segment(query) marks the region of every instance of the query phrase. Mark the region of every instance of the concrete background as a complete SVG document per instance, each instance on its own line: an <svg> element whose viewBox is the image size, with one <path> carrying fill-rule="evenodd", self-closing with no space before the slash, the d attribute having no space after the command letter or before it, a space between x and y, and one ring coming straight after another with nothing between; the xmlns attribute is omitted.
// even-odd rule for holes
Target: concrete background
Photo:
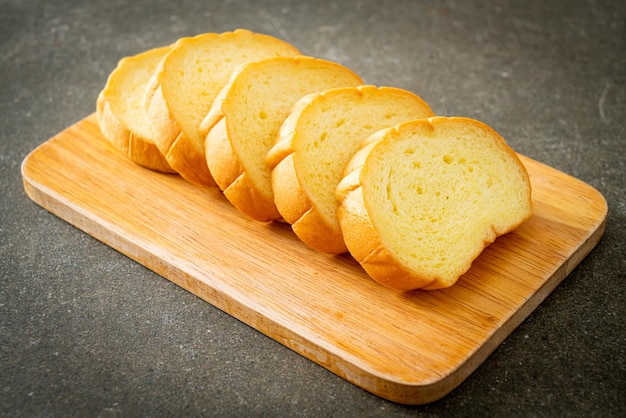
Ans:
<svg viewBox="0 0 626 418"><path fill-rule="evenodd" d="M227 1L108 1L104 2L0 0L0 416L505 416L626 416L625 284L626 161L626 7L622 1L337 1L291 2L283 0ZM465 382L443 399L425 406L408 407L391 403L365 392L220 311L52 215L29 200L22 188L20 164L30 151L56 133L95 111L95 98L119 58L203 32L222 32L240 27L273 35L293 43L307 54L338 61L359 73L368 83L406 88L422 96L438 114L470 116L484 121L501 133L515 150L596 186L610 204L606 232L600 244Z"/></svg>

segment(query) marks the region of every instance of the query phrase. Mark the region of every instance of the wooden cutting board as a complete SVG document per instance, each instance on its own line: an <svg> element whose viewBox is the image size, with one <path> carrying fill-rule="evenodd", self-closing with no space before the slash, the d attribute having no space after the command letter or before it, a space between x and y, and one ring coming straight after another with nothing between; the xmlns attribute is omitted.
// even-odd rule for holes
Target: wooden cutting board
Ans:
<svg viewBox="0 0 626 418"><path fill-rule="evenodd" d="M534 216L515 231L498 239L481 254L469 271L453 287L444 290L400 292L385 288L371 280L349 255L329 256L314 252L299 241L287 225L257 223L240 214L218 191L192 185L178 176L154 172L138 166L112 148L99 131L95 115L91 115L37 147L22 163L23 182L27 195L42 207L217 307L358 386L388 400L408 404L423 404L439 399L456 387L518 326L597 244L604 231L607 207L604 197L591 186L531 159L521 157L530 174L533 188Z"/></svg>

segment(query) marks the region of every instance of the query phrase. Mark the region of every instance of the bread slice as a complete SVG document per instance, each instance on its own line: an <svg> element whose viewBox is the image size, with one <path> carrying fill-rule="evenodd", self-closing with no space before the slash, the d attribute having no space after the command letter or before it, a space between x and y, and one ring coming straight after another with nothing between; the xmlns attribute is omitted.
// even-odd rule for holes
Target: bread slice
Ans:
<svg viewBox="0 0 626 418"><path fill-rule="evenodd" d="M285 220L291 224L296 235L309 246L324 253L337 254L347 251L336 216L337 202L335 198L335 189L342 177L344 168L363 140L375 131L409 120L433 116L432 110L421 98L406 90L389 87L369 86L335 89L307 96L299 102L281 128L279 141L268 154L266 161L272 172L272 181L275 200L279 211Z"/></svg>
<svg viewBox="0 0 626 418"><path fill-rule="evenodd" d="M346 243L351 253L373 279L388 287L405 290L446 288L454 284L484 249L499 236L513 230L532 215L531 187L527 171L516 155L499 134L485 124L472 119L457 117L449 118L435 117L427 120L410 121L374 134L360 151L356 153L346 168L345 176L337 187L338 215Z"/></svg>
<svg viewBox="0 0 626 418"><path fill-rule="evenodd" d="M279 220L281 216L275 205L271 182L271 174L265 163L266 154L275 143L279 130L295 102L306 94L337 87L362 85L362 79L351 70L335 62L304 56L271 58L247 64L233 75L232 79L220 94L201 126L201 132L206 133L206 157L210 172L228 200L243 213L258 221Z"/></svg>
<svg viewBox="0 0 626 418"><path fill-rule="evenodd" d="M143 103L143 99L146 87L162 58L170 50L172 46L164 46L146 51L136 55L123 58L118 63L116 68L111 72L103 89L99 94L96 105L96 113L100 128L103 134L113 146L138 164L153 170L170 173L174 172L155 143L155 134L148 120Z"/></svg>
<svg viewBox="0 0 626 418"><path fill-rule="evenodd" d="M199 132L199 125L208 112L217 94L229 80L232 72L241 64L275 56L291 56L301 54L296 48L288 43L268 35L254 33L247 30L240 29L219 34L208 33L178 40L171 51L165 56L146 90L145 103L149 117L158 132L157 145L171 166L183 177L197 185L216 186L205 162L204 139Z"/></svg>

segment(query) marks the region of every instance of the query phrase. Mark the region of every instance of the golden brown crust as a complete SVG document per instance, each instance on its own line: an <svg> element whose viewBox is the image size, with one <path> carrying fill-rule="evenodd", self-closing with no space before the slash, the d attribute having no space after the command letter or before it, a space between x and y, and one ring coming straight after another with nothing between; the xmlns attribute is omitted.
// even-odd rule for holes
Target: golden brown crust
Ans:
<svg viewBox="0 0 626 418"><path fill-rule="evenodd" d="M278 209L285 221L291 224L296 222L310 209L311 205L303 189L299 187L293 162L293 155L288 155L281 163L272 170L272 185L276 195L280 195L282 199L275 199L275 203Z"/></svg>
<svg viewBox="0 0 626 418"><path fill-rule="evenodd" d="M158 149L155 144L129 130L117 117L112 111L108 103L98 101L97 108L97 118L99 126L104 136L115 148L134 162L146 168L156 171L166 173L176 173Z"/></svg>
<svg viewBox="0 0 626 418"><path fill-rule="evenodd" d="M117 68L111 74L105 86L98 96L96 103L96 115L102 133L113 146L133 161L149 169L166 173L174 173L175 171L167 162L165 158L156 145L153 138L147 138L135 132L124 123L114 109L113 101L122 99L118 96L119 92L110 84L115 82L116 71L123 70L123 66L130 60L141 59L142 53L135 57L128 57L120 60ZM156 54L169 49L169 46L148 51L143 54Z"/></svg>
<svg viewBox="0 0 626 418"><path fill-rule="evenodd" d="M384 247L379 235L366 210L359 178L361 168L372 147L382 136L386 129L372 135L363 142L365 146L354 155L350 163L346 168L345 175L337 188L336 194L339 204L337 211L337 217L341 226L344 241L351 254L370 276L383 285L402 290L408 290L422 287L431 283L434 279L416 277L402 267Z"/></svg>
<svg viewBox="0 0 626 418"><path fill-rule="evenodd" d="M304 242L313 248L329 254L340 254L347 251L342 235L337 233L336 229L329 227L320 214L314 207L304 191L299 185L293 160L293 154L289 154L272 171L272 182L276 197L280 196L275 202L279 212L287 222L291 224L294 232Z"/></svg>
<svg viewBox="0 0 626 418"><path fill-rule="evenodd" d="M305 213L311 209L312 204L297 179L293 157L294 150L292 144L294 133L301 111L316 97L322 93L311 93L303 97L294 104L290 113L281 126L276 143L266 155L265 162L271 173L275 204L285 220L291 224L296 223Z"/></svg>
<svg viewBox="0 0 626 418"><path fill-rule="evenodd" d="M204 156L204 151L197 148L182 131L181 127L174 117L170 108L170 104L165 97L160 79L166 76L167 72L165 68L166 62L164 58L159 65L154 75L151 79L146 89L144 102L148 117L156 134L155 143L168 162L181 176L192 183L209 186L215 186L215 183L208 170ZM181 38L175 43L175 48L187 42L191 38ZM215 34L204 34L198 36L218 36Z"/></svg>
<svg viewBox="0 0 626 418"><path fill-rule="evenodd" d="M241 174L243 170L237 159L232 158L233 153L232 148L227 136L225 119L221 118L213 127L206 136L205 147L205 153L209 168L212 172L212 175L218 187L223 190L232 184Z"/></svg>
<svg viewBox="0 0 626 418"><path fill-rule="evenodd" d="M203 186L211 187L215 187L216 183L208 169L204 152L198 150L196 144L192 141L181 131L179 135L175 140L166 156L168 163L184 178L192 183Z"/></svg>
<svg viewBox="0 0 626 418"><path fill-rule="evenodd" d="M272 186L274 193L274 200L279 212L286 221L292 225L292 230L305 244L318 251L329 254L341 254L348 251L340 231L328 224L324 218L314 206L299 182L294 163L294 150L292 146L293 133L298 122L298 114L316 97L323 93L313 93L304 97L295 104L293 109L281 128L277 142L266 157L266 163L272 171Z"/></svg>
<svg viewBox="0 0 626 418"><path fill-rule="evenodd" d="M210 130L206 138L205 148L207 161L215 182L230 202L243 213L258 221L264 222L281 219L281 215L277 211L273 201L264 196L260 195L239 163L235 155L228 137L226 119L222 117Z"/></svg>
<svg viewBox="0 0 626 418"><path fill-rule="evenodd" d="M215 188L216 184L207 166L203 150L186 136L172 116L161 87L158 82L158 73L150 82L146 90L145 103L148 117L157 133L155 143L171 167L185 179L195 184Z"/></svg>
<svg viewBox="0 0 626 418"><path fill-rule="evenodd" d="M243 213L260 222L280 221L281 217L272 201L268 200L263 195L259 194L258 190L249 179L249 177L244 171L232 184L222 191L227 199L238 209ZM259 216L260 213L265 216Z"/></svg>
<svg viewBox="0 0 626 418"><path fill-rule="evenodd" d="M168 151L179 135L181 130L171 114L158 81L158 73L161 69L157 69L157 73L152 77L147 86L144 98L144 103L147 116L155 132L155 144L163 155L167 155Z"/></svg>
<svg viewBox="0 0 626 418"><path fill-rule="evenodd" d="M152 170L171 174L176 173L176 170L172 168L165 158L160 152L154 143L146 141L141 137L136 135L131 132L129 140L129 155L130 159L143 166Z"/></svg>
<svg viewBox="0 0 626 418"><path fill-rule="evenodd" d="M292 224L292 229L300 239L313 249L328 254L342 254L348 251L341 233L328 225L318 211L313 206L305 214Z"/></svg>
<svg viewBox="0 0 626 418"><path fill-rule="evenodd" d="M128 157L129 157L130 132L121 122L110 108L110 103L105 98L101 91L96 102L96 115L101 130L106 139L118 150Z"/></svg>
<svg viewBox="0 0 626 418"><path fill-rule="evenodd" d="M225 117L223 106L231 83L234 78L240 71L242 67L241 67L234 70L230 80L220 91L215 98L211 107L206 116L204 117L199 126L199 133L202 138L205 138L205 152L206 150L206 138L213 127ZM221 128L225 130L225 127Z"/></svg>
<svg viewBox="0 0 626 418"><path fill-rule="evenodd" d="M355 259L372 278L385 286L400 290L410 290L424 287L432 283L434 279L416 276L401 265L383 245L377 232L364 208L362 189L358 187L355 189L347 192L337 211L337 215L343 230L343 237L351 254Z"/></svg>
<svg viewBox="0 0 626 418"><path fill-rule="evenodd" d="M265 159L265 163L271 171L286 157L290 154L294 152L292 142L296 127L301 113L321 92L316 92L305 95L301 98L293 105L289 114L282 124L275 144L268 152Z"/></svg>

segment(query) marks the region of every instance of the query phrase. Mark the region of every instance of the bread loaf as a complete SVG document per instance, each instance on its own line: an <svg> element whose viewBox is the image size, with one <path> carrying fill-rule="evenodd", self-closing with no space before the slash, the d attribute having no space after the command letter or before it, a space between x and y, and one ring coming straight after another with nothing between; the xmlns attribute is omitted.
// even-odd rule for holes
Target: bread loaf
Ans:
<svg viewBox="0 0 626 418"><path fill-rule="evenodd" d="M336 216L337 202L335 198L335 189L342 177L344 168L363 140L375 131L409 120L433 116L432 110L421 98L406 90L389 87L360 86L358 87L334 89L310 95L299 101L281 128L278 142L267 155L266 162L272 170L272 182L276 205L283 218L292 225L293 230L300 239L312 248L325 253L338 254L347 251Z"/></svg>
<svg viewBox="0 0 626 418"><path fill-rule="evenodd" d="M199 132L199 125L208 112L216 96L228 81L233 71L241 64L270 57L300 55L298 49L286 42L270 36L241 29L235 31L218 34L208 33L178 40L171 51L164 57L146 89L145 104L150 120L158 134L156 143L168 162L181 176L194 183L209 186L216 186L208 169L205 156L204 139Z"/></svg>
<svg viewBox="0 0 626 418"><path fill-rule="evenodd" d="M372 278L386 286L398 289L437 289L451 286L469 269L473 261L496 237L513 230L532 215L531 189L528 174L519 159L498 133L483 123L467 118L434 117L427 120L410 121L374 134L352 158L337 189L338 217L346 243L351 253Z"/></svg>
<svg viewBox="0 0 626 418"><path fill-rule="evenodd" d="M130 158L134 162L153 170L170 173L174 172L155 143L155 135L151 125L148 121L143 102L144 93L147 85L162 58L171 49L170 45L145 51L139 54L121 59L115 69L111 72L103 89L98 96L96 104L96 112L99 125L104 137L117 149Z"/></svg>
<svg viewBox="0 0 626 418"><path fill-rule="evenodd" d="M279 129L295 102L306 94L335 87L356 86L363 83L362 79L351 70L334 62L305 56L271 58L250 63L235 72L227 86L221 92L201 125L201 133L206 135L206 155L208 167L215 181L229 201L242 212L258 221L279 220L281 216L274 203L270 171L265 163L265 156L276 140Z"/></svg>

